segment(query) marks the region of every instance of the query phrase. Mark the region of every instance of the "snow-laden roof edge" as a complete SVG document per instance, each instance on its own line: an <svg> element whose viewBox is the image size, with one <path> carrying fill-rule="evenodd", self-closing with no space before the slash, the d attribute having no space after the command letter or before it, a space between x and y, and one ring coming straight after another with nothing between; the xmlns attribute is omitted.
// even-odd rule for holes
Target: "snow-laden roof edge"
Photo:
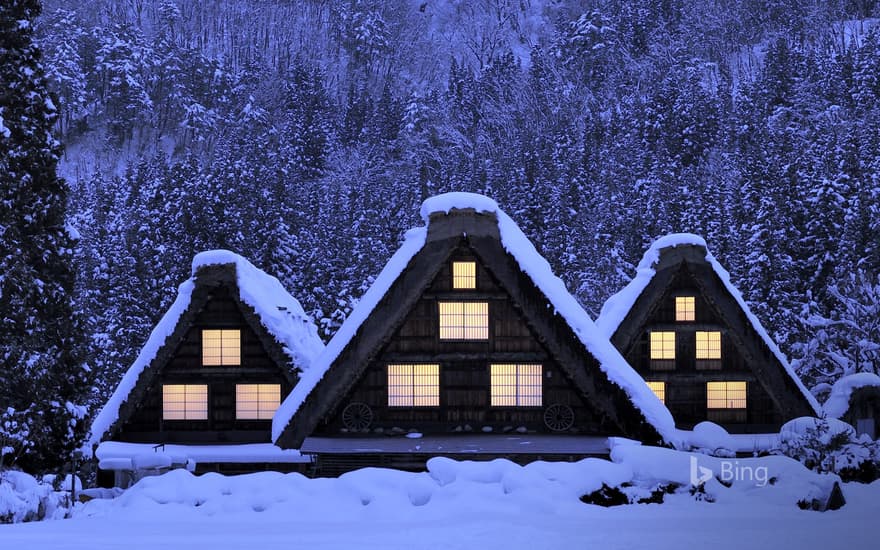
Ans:
<svg viewBox="0 0 880 550"><path fill-rule="evenodd" d="M323 350L313 361L310 369L301 376L297 384L275 412L272 424L272 441L276 442L299 408L324 375L341 352L355 336L358 330L384 296L415 254L424 246L427 234L427 227L421 227L409 230L405 235L403 244L391 258L370 287L362 296Z"/></svg>
<svg viewBox="0 0 880 550"><path fill-rule="evenodd" d="M730 294L734 298L754 329L782 365L789 376L795 383L817 415L821 413L822 409L815 397L809 392L784 355L746 303L742 294L732 283L729 272L720 264L710 252L704 238L688 233L674 233L659 238L653 242L639 263L635 276L630 283L617 293L611 296L604 304L596 321L596 325L603 337L610 339L656 274L655 267L659 261L662 250L679 246L690 245L702 247L705 251L705 258Z"/></svg>
<svg viewBox="0 0 880 550"><path fill-rule="evenodd" d="M425 199L419 212L427 225L410 231L404 243L387 265L316 361L315 368L304 377L280 407L273 420L272 438L276 442L297 410L339 354L351 340L359 328L412 258L424 246L430 217L434 213L448 213L455 209L494 214L497 218L502 245L543 293L588 350L597 360L601 369L612 382L621 387L633 403L666 441L672 442L676 439L674 421L668 410L650 389L639 374L632 368L608 340L600 337L592 319L568 291L563 283L553 272L551 267L513 220L502 211L494 200L484 196L470 193L448 193Z"/></svg>
<svg viewBox="0 0 880 550"><path fill-rule="evenodd" d="M863 372L845 376L836 381L833 385L830 393L823 406L823 409L827 417L837 419L843 417L848 411L850 404L850 400L854 391L864 387L876 387L880 388L880 376L872 373Z"/></svg>
<svg viewBox="0 0 880 550"><path fill-rule="evenodd" d="M180 285L176 299L154 328L138 355L123 377L112 395L93 421L82 450L90 456L93 448L118 419L120 408L135 387L140 376L153 360L168 338L175 330L183 314L189 307L199 269L209 265L235 265L238 290L240 299L253 308L266 330L276 338L294 365L307 372L312 361L323 349L323 344L318 335L316 327L297 300L288 293L277 279L267 274L239 255L226 250L213 250L197 254L192 261L191 277Z"/></svg>

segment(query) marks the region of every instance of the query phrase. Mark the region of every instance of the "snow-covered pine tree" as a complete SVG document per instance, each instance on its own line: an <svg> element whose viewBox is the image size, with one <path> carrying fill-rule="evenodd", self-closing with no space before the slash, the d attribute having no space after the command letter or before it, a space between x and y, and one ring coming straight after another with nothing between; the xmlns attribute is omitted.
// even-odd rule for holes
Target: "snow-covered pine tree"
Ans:
<svg viewBox="0 0 880 550"><path fill-rule="evenodd" d="M86 366L81 360L81 327L72 302L74 276L71 266L76 233L65 222L67 186L56 174L60 145L51 132L59 114L48 94L39 51L34 43L32 26L42 7L38 0L9 0L0 4L0 103L0 363L0 410L25 411L26 428L31 434L32 450L21 457L18 464L29 470L38 471L56 467L67 459L83 432L84 394L88 391Z"/></svg>

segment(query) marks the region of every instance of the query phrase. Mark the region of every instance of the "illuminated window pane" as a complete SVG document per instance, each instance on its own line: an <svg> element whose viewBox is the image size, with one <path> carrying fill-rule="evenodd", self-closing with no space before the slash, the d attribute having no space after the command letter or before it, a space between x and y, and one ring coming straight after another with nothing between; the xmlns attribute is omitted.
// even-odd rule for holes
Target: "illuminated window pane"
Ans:
<svg viewBox="0 0 880 550"><path fill-rule="evenodd" d="M439 311L440 340L488 340L488 302L439 302Z"/></svg>
<svg viewBox="0 0 880 550"><path fill-rule="evenodd" d="M542 364L491 364L490 369L491 386L490 393L491 406L518 406L523 407L542 406L542 393L543 387Z"/></svg>
<svg viewBox="0 0 880 550"><path fill-rule="evenodd" d="M696 331L696 359L701 360L714 360L721 359L721 333L716 331L710 332Z"/></svg>
<svg viewBox="0 0 880 550"><path fill-rule="evenodd" d="M727 381L723 382L707 382L707 405L708 409L745 409L747 397L747 385L745 381Z"/></svg>
<svg viewBox="0 0 880 550"><path fill-rule="evenodd" d="M163 385L163 420L207 420L208 414L207 385Z"/></svg>
<svg viewBox="0 0 880 550"><path fill-rule="evenodd" d="M434 407L439 406L439 364L388 364L388 407Z"/></svg>
<svg viewBox="0 0 880 550"><path fill-rule="evenodd" d="M240 365L240 330L236 329L229 329L215 330L202 330L202 364L206 366L236 366Z"/></svg>
<svg viewBox="0 0 880 550"><path fill-rule="evenodd" d="M675 332L650 332L650 358L654 360L675 360L676 336Z"/></svg>
<svg viewBox="0 0 880 550"><path fill-rule="evenodd" d="M468 261L457 261L452 263L453 283L453 289L476 289L476 263Z"/></svg>
<svg viewBox="0 0 880 550"><path fill-rule="evenodd" d="M247 420L271 420L280 403L280 384L236 384L236 419Z"/></svg>
<svg viewBox="0 0 880 550"><path fill-rule="evenodd" d="M695 321L695 298L691 296L675 297L675 321Z"/></svg>
<svg viewBox="0 0 880 550"><path fill-rule="evenodd" d="M666 383L662 381L647 381L647 386L651 389L661 402L665 403L665 399Z"/></svg>

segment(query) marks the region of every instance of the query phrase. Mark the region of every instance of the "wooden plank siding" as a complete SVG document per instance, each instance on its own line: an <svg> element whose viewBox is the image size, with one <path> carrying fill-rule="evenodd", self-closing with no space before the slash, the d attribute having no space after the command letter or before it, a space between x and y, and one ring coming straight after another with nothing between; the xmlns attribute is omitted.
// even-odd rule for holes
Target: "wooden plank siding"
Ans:
<svg viewBox="0 0 880 550"><path fill-rule="evenodd" d="M151 380L135 409L122 426L115 439L120 441L161 443L258 442L270 442L271 420L236 420L235 384L280 384L282 401L292 389L291 374L285 374L246 319L239 304L233 297L227 285L211 287L204 303L178 345L169 353L167 361ZM208 420L162 420L162 388L163 384L205 384L208 389ZM239 366L202 366L202 333L204 329L240 329L241 359Z"/></svg>
<svg viewBox="0 0 880 550"><path fill-rule="evenodd" d="M568 404L576 414L575 433L598 433L602 427L589 407L572 387L571 382L532 332L509 294L505 292L479 259L465 243L454 251L386 345L369 364L361 378L330 418L319 427L315 435L338 435L344 433L341 412L348 403L358 402L367 404L373 411L374 419L370 429L376 434L395 429L437 433L492 428L493 432L501 432L523 427L531 431L549 432L542 421L545 407L554 403ZM490 402L490 366L495 363L542 364L542 407L491 407ZM388 407L387 364L426 363L439 364L439 407ZM486 301L489 305L489 339L479 341L441 340L439 336L439 301ZM452 261L474 261L477 265L477 288L473 290L452 290Z"/></svg>
<svg viewBox="0 0 880 550"><path fill-rule="evenodd" d="M643 323L637 327L621 327L619 333L630 331L633 341L621 350L630 364L647 380L666 382L665 403L675 418L677 427L689 429L701 421L710 420L722 425L731 432L775 432L787 419L780 407L768 391L768 378L781 378L782 372L774 377L770 371L783 369L781 365L771 367L776 358L745 339L742 333L731 325L728 319L740 317L738 325L743 326L747 320L741 310L727 307L724 302L712 299L710 292L722 292L720 285L707 285L707 281L716 278L709 267L684 262L655 276L666 283L663 291L655 296ZM743 381L747 382L746 411L707 409L707 383L717 381ZM672 331L676 333L675 361L651 361L649 337L652 331ZM696 331L716 331L721 333L721 360L696 360ZM695 296L695 321L675 321L675 298L679 296ZM617 333L613 341L620 347L622 339Z"/></svg>

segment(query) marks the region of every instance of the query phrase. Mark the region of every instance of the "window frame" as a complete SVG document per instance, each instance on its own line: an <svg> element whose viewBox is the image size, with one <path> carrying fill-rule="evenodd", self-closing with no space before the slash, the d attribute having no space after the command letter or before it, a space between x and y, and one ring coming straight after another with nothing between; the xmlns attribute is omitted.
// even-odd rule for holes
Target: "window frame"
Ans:
<svg viewBox="0 0 880 550"><path fill-rule="evenodd" d="M201 367L233 367L242 366L242 349L241 342L242 332L241 328L203 328L200 330L201 348ZM226 333L237 333L237 354L229 354L229 362L226 361L225 347L224 346L225 336L232 336ZM218 347L219 355L206 355L208 341L216 339L219 343ZM215 333L219 333L218 338L207 338L205 333ZM217 358L218 362L208 362L206 357Z"/></svg>
<svg viewBox="0 0 880 550"><path fill-rule="evenodd" d="M743 411L748 410L748 381L742 380L716 380L706 382L706 406L708 411ZM717 397L713 398L711 394L713 385L719 385L724 384L724 401L728 406L713 406L713 401L717 402L721 398ZM729 394L733 391L742 391L742 397L737 397L731 398ZM736 406L732 407L728 404L734 400L739 401L741 398L742 406ZM742 388L733 389L729 387L732 384L741 384Z"/></svg>
<svg viewBox="0 0 880 550"><path fill-rule="evenodd" d="M477 274L477 263L475 260L465 259L461 259L457 260L452 260L450 265L451 287L453 291L472 291L477 290L478 279ZM471 265L473 269L472 274L456 275L456 265ZM456 286L456 280L472 280L474 286Z"/></svg>
<svg viewBox="0 0 880 550"><path fill-rule="evenodd" d="M711 331L695 331L694 342L694 356L697 368L720 368L723 357L723 345L722 332L719 330ZM713 345L713 336L717 336L717 347ZM711 353L717 351L717 357ZM701 348L701 335L703 339ZM701 357L701 351L704 356Z"/></svg>
<svg viewBox="0 0 880 550"><path fill-rule="evenodd" d="M282 390L280 383L263 383L259 382L255 383L235 383L235 421L271 421L275 413L283 400L281 396ZM240 408L239 410L240 400L239 393L241 388L248 386L257 386L257 399L254 403L257 405L256 412L257 416L253 417L246 417L240 416ZM263 411L260 406L264 403L261 397L261 390L267 387L277 387L278 401L274 408L267 416L260 416L261 413L266 413L269 411Z"/></svg>
<svg viewBox="0 0 880 550"><path fill-rule="evenodd" d="M440 379L441 375L440 363L398 363L386 363L386 406L391 409L416 408L420 409L440 407L441 403ZM421 374L421 376L433 376L436 383L433 387L435 391L428 395L417 394L416 388L429 388L433 386L425 384L416 384L417 367L435 368L435 373ZM408 394L400 395L392 395L392 387L409 389ZM428 398L435 402L427 404L415 404L418 398ZM409 373L392 373L392 368L404 368L409 367ZM398 377L398 383L392 384L392 376ZM392 403L392 399L404 401L408 399L409 403L397 402ZM408 383L399 383L400 379L405 379L409 377Z"/></svg>
<svg viewBox="0 0 880 550"><path fill-rule="evenodd" d="M491 323L489 301L485 300L438 300L437 305L437 316L438 324L437 339L442 342L488 342L490 338L490 330ZM467 305L482 305L486 308L484 316L481 312L469 314L473 317L485 318L485 324L478 326L474 325L470 326L465 323L469 315L466 311ZM461 313L443 313L444 306L459 305L463 305ZM444 326L443 322L444 317L448 318L452 316L457 317L456 324ZM469 331L480 330L480 337L466 337ZM448 331L456 331L456 335L444 337L444 328ZM459 330L462 335L457 335Z"/></svg>
<svg viewBox="0 0 880 550"><path fill-rule="evenodd" d="M489 368L489 406L494 409L504 408L531 409L543 407L544 385L544 378L545 372L543 363L490 363ZM492 371L503 367L514 367L514 384L496 384L496 374ZM539 388L540 392L536 395L524 394L523 388ZM533 384L521 383L521 377L525 378L538 379L541 384ZM497 393L495 388L499 390L514 387L514 395ZM515 404L503 403L496 403L496 399L500 400L512 397ZM521 368L537 368L537 373L521 373ZM531 402L524 404L520 401L536 399L537 403ZM511 374L498 373L497 376L511 376Z"/></svg>
<svg viewBox="0 0 880 550"><path fill-rule="evenodd" d="M692 323L696 321L696 297L693 295L680 295L674 297L674 318L676 323ZM684 301L685 303L680 307L679 301ZM684 318L679 317L679 312L683 313ZM685 318L689 316L691 318Z"/></svg>
<svg viewBox="0 0 880 550"><path fill-rule="evenodd" d="M209 384L169 383L161 383L162 393L162 410L161 417L163 422L192 421L207 421L210 417L210 388ZM181 402L183 406L183 410L175 410L170 412L182 412L184 416L177 418L169 418L168 401L168 391L172 388L183 388L183 401ZM193 408L192 413L190 410L187 388L204 388L204 409L199 409ZM204 413L204 416L189 417L189 414Z"/></svg>
<svg viewBox="0 0 880 550"><path fill-rule="evenodd" d="M662 403L666 406L667 382L662 380L645 380L646 384ZM655 388L652 384L660 384L659 388Z"/></svg>

